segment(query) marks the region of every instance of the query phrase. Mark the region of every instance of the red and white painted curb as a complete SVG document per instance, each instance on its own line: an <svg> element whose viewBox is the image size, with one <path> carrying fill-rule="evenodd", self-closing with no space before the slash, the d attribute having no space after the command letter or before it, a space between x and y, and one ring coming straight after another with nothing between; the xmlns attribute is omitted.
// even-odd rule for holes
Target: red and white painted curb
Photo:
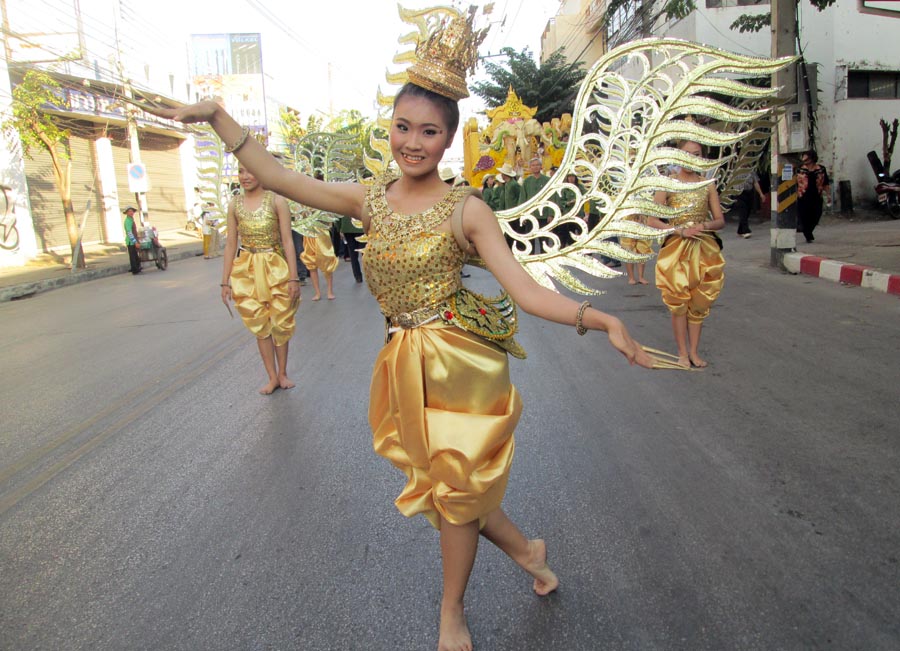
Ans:
<svg viewBox="0 0 900 651"><path fill-rule="evenodd" d="M808 275L846 284L864 287L895 295L900 296L900 275L879 271L871 267L841 262L817 256L794 253L787 253L783 260L785 268L791 273Z"/></svg>

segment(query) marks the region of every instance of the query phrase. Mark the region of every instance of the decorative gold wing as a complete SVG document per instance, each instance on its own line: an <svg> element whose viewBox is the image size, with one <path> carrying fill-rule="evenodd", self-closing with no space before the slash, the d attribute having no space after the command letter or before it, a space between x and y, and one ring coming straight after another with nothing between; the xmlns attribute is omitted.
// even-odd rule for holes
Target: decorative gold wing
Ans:
<svg viewBox="0 0 900 651"><path fill-rule="evenodd" d="M572 291L585 294L598 294L573 274L574 269L599 278L618 275L595 258L593 254L640 262L648 257L626 251L610 239L615 236L643 239L658 239L666 233L627 219L648 214L665 220L676 213L652 201L655 190L684 191L713 181L685 184L665 175L668 165L679 165L712 174L718 170L725 189L736 170L752 169L772 129L775 89L751 85L748 80L765 77L791 63L792 57L775 60L740 55L677 39L645 39L625 44L604 55L587 74L577 95L570 140L558 171L535 197L514 209L497 213L502 230L513 242L513 251L526 269L540 284L555 290L554 281ZM714 158L698 159L674 147L675 142L686 138L717 150ZM600 221L591 229L578 214L586 201L597 206ZM564 247L558 233L566 223L574 230L574 242ZM564 213L559 198L564 191L575 195L575 202ZM564 182L568 174L576 174L581 185ZM542 253L535 253L534 243L541 239ZM549 213L549 219L540 222L535 216ZM740 146L740 159L733 153Z"/></svg>
<svg viewBox="0 0 900 651"><path fill-rule="evenodd" d="M356 181L356 174L353 168L357 157L358 143L357 139L351 135L326 132L316 132L305 135L289 152L287 163L297 171L330 182L341 182ZM300 234L313 237L329 229L332 223L338 220L339 216L332 213L314 209L290 200L289 206L292 217L292 228Z"/></svg>

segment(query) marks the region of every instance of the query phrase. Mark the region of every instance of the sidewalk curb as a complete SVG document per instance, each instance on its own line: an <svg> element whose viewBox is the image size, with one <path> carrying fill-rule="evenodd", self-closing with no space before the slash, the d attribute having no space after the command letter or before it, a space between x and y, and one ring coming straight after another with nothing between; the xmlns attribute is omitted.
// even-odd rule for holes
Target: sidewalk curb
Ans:
<svg viewBox="0 0 900 651"><path fill-rule="evenodd" d="M784 266L790 273L808 275L846 284L868 288L894 295L900 296L900 275L883 272L871 267L841 262L817 256L794 253L786 253L783 259Z"/></svg>
<svg viewBox="0 0 900 651"><path fill-rule="evenodd" d="M111 276L130 272L130 266L127 262L122 264L112 265L70 273L59 277L28 282L0 288L0 303L28 297L38 293ZM202 254L202 248L186 247L181 247L181 250L167 249L169 262L195 257Z"/></svg>

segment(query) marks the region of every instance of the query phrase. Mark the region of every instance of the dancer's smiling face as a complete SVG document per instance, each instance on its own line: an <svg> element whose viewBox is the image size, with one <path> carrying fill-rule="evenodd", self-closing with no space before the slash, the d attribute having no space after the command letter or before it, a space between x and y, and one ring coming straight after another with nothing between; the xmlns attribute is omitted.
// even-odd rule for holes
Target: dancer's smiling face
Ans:
<svg viewBox="0 0 900 651"><path fill-rule="evenodd" d="M242 188L246 191L253 191L259 186L259 182L255 176L242 166L239 166L238 171L238 180Z"/></svg>
<svg viewBox="0 0 900 651"><path fill-rule="evenodd" d="M400 98L394 109L390 135L390 141L393 157L404 174L419 177L434 171L446 150L451 146L454 134L450 133L441 109L426 97L406 95Z"/></svg>

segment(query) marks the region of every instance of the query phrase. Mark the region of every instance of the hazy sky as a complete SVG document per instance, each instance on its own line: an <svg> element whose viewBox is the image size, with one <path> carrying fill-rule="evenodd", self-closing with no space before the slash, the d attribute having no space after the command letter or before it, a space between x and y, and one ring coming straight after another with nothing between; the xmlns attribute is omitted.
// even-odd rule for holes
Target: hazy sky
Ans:
<svg viewBox="0 0 900 651"><path fill-rule="evenodd" d="M400 20L396 2L386 0L156 0L147 19L157 22L166 35L198 33L258 32L262 34L263 60L267 94L300 110L304 118L311 112L355 108L374 115L374 98L379 84L386 91L385 72L399 47L398 37L412 28ZM480 50L494 52L507 45L520 49L527 46L539 54L541 34L549 18L555 15L560 0L496 0L489 20L497 22ZM405 8L416 9L449 3L408 0L402 3ZM480 108L476 103L469 111ZM505 15L505 25L499 25Z"/></svg>

